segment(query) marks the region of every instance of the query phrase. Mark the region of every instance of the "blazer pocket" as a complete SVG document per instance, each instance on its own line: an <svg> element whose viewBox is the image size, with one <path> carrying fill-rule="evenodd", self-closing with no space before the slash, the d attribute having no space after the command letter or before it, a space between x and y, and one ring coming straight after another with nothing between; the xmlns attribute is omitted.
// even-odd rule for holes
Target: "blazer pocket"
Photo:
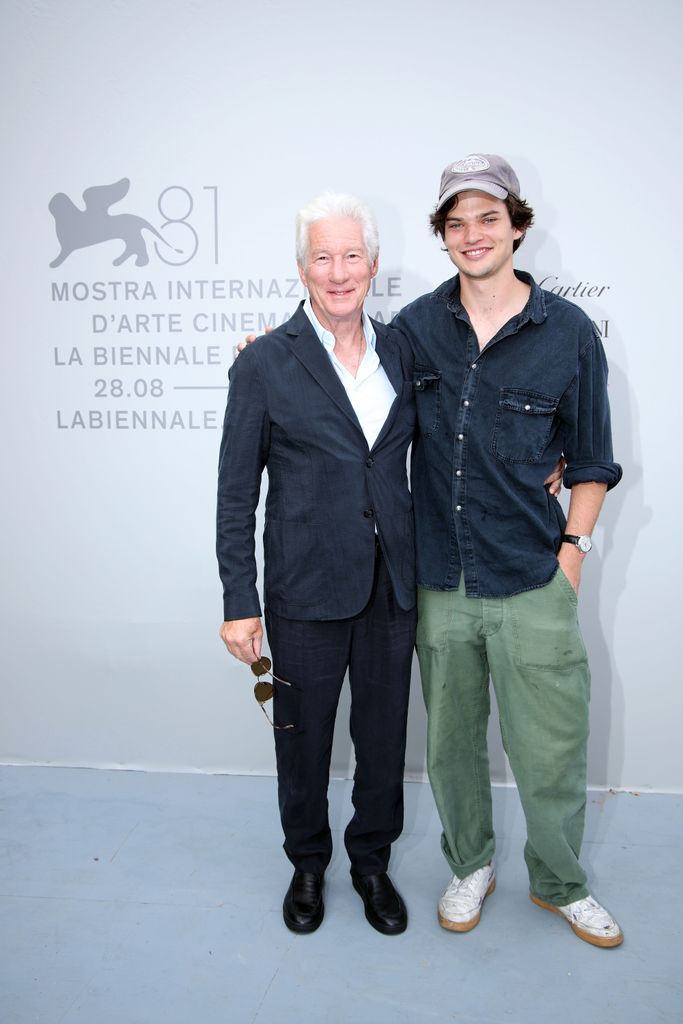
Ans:
<svg viewBox="0 0 683 1024"><path fill-rule="evenodd" d="M280 520L269 517L264 534L264 561L267 587L283 600L306 605L321 601L326 595L326 588L329 581L328 562L325 538L328 528L315 525Z"/></svg>

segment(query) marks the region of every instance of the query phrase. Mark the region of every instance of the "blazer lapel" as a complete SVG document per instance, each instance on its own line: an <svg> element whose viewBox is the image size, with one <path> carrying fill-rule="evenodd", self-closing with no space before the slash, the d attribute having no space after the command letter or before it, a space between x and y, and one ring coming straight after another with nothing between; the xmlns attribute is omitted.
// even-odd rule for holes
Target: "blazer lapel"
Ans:
<svg viewBox="0 0 683 1024"><path fill-rule="evenodd" d="M303 303L288 322L287 332L292 338L292 352L340 410L356 427L364 438L362 429L346 392L327 354L303 308Z"/></svg>
<svg viewBox="0 0 683 1024"><path fill-rule="evenodd" d="M395 391L399 396L404 382L399 347L388 339L386 326L373 320L372 324L376 335L376 350L382 365Z"/></svg>
<svg viewBox="0 0 683 1024"><path fill-rule="evenodd" d="M396 397L390 408L388 415L372 448L380 444L393 425L402 401L403 388L404 384L403 371L398 346L389 342L386 332L386 327L373 320L372 321L376 336L376 350L383 368L396 393Z"/></svg>

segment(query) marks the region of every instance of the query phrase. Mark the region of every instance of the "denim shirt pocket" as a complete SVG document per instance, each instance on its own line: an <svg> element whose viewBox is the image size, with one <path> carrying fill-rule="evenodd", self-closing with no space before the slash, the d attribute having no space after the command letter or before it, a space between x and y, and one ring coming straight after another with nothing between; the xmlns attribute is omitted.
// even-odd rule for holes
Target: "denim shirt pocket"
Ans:
<svg viewBox="0 0 683 1024"><path fill-rule="evenodd" d="M537 392L516 388L501 388L498 408L491 441L491 449L494 455L502 461L514 463L534 463L539 461L547 446L555 420L555 415L560 399Z"/></svg>
<svg viewBox="0 0 683 1024"><path fill-rule="evenodd" d="M441 403L441 371L415 363L413 383L419 427L423 437L428 437L437 432L440 423Z"/></svg>

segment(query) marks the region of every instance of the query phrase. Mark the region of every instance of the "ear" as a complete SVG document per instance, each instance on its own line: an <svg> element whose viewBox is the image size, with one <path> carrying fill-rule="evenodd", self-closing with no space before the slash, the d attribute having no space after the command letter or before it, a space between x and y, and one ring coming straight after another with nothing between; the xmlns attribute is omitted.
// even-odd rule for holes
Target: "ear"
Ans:
<svg viewBox="0 0 683 1024"><path fill-rule="evenodd" d="M378 271L378 255L374 261L371 265L370 271L370 275L371 279L377 275Z"/></svg>
<svg viewBox="0 0 683 1024"><path fill-rule="evenodd" d="M307 288L307 284L305 272L301 263L297 263L297 268L300 279L303 285Z"/></svg>

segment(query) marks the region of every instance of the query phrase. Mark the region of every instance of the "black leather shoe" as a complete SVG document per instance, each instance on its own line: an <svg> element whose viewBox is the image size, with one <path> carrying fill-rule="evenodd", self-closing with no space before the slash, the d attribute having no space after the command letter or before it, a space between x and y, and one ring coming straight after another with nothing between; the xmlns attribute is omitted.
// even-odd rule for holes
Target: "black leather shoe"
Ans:
<svg viewBox="0 0 683 1024"><path fill-rule="evenodd" d="M286 926L291 930L298 933L310 933L317 929L322 921L324 913L324 904L322 895L323 885L323 876L309 872L295 871L283 903L283 916Z"/></svg>
<svg viewBox="0 0 683 1024"><path fill-rule="evenodd" d="M386 873L362 876L352 869L351 874L353 886L363 899L366 919L378 931L387 935L399 934L406 930L407 924L407 911L403 900Z"/></svg>

